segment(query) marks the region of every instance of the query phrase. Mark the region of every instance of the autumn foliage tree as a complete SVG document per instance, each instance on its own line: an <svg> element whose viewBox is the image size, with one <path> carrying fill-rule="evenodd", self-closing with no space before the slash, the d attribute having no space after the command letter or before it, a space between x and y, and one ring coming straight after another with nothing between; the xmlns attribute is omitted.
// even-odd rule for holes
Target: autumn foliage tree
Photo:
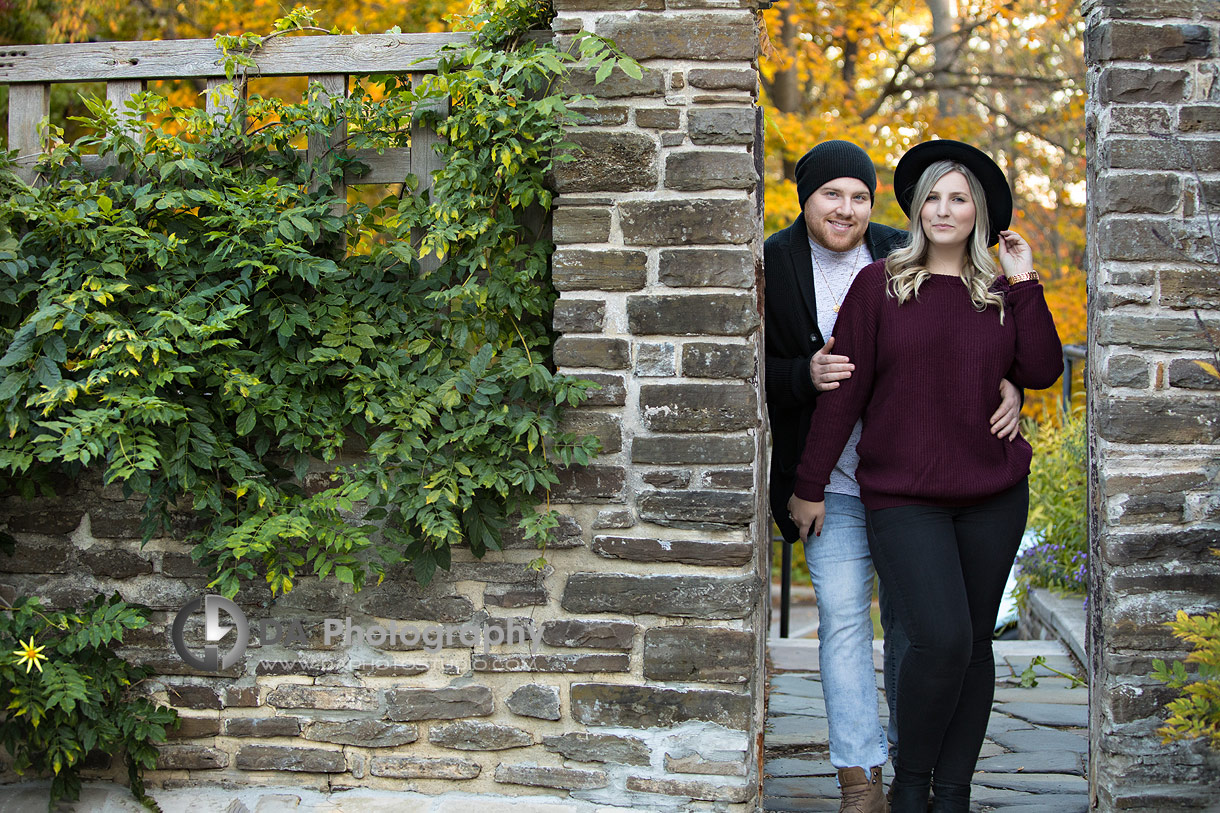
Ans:
<svg viewBox="0 0 1220 813"><path fill-rule="evenodd" d="M285 4L267 0L88 0L9 0L0 25L0 41L11 43L77 42L99 40L207 38L240 30L269 30L274 21L285 13ZM412 0L406 3L377 0L315 0L308 5L320 11L319 16L346 33L378 33L396 26L407 32L448 31L446 18L465 12L470 4L465 0Z"/></svg>
<svg viewBox="0 0 1220 813"><path fill-rule="evenodd" d="M266 31L294 4L265 0L0 0L0 45L100 41L208 38L237 31ZM338 33L381 33L395 28L410 33L449 31L450 20L468 11L470 0L411 0L405 3L376 0L311 0L306 5L318 11L317 17ZM73 119L87 114L82 95L102 95L102 85L57 84L52 86L51 123L64 129L69 142L82 133ZM203 81L150 82L150 89L167 97L173 106L202 106ZM302 96L305 89L303 77L277 77L254 80L254 92L270 97ZM0 106L6 106L5 90L0 87Z"/></svg>
<svg viewBox="0 0 1220 813"><path fill-rule="evenodd" d="M874 219L900 227L905 219L893 198L890 172L905 149L932 136L956 138L976 145L995 156L1013 180L1017 211L1014 225L1033 243L1062 338L1070 344L1084 340L1084 100L1083 23L1074 0L861 0L847 4L830 0L778 0L761 15L764 30L761 75L767 119L766 231L782 228L798 213L792 174L796 160L812 145L829 138L846 138L864 146L882 171ZM14 0L0 20L0 43L204 37L235 30L265 30L282 11L282 4L266 0ZM342 32L439 31L449 28L448 18L465 10L468 0L412 0L406 4L375 0L313 0L320 16ZM189 104L203 89L183 85L169 94L174 104ZM259 93L290 96L289 80L266 80ZM61 88L52 108L69 116L75 91ZM1044 408L1032 399L1035 415Z"/></svg>
<svg viewBox="0 0 1220 813"><path fill-rule="evenodd" d="M934 136L959 139L980 147L1001 162L1014 186L1016 227L1034 246L1063 341L1076 343L1084 339L1084 65L1082 47L1083 23L1075 3L1064 0L923 0L919 3L884 0L838 3L827 0L779 0L763 16L766 35L761 77L768 116L766 202L768 232L783 227L799 213L792 176L796 160L815 143L832 138L848 139L863 146L881 169L874 219L901 227L906 221L892 194L892 169L908 147Z"/></svg>

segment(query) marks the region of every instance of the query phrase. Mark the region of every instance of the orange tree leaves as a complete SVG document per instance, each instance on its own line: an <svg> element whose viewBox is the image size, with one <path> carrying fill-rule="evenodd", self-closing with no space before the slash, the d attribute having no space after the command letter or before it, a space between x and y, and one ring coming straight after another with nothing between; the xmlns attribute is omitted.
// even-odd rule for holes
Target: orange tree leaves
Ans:
<svg viewBox="0 0 1220 813"><path fill-rule="evenodd" d="M902 227L907 223L892 194L892 169L907 148L933 136L962 140L980 147L1001 162L1013 184L1016 210L1013 226L1031 242L1064 343L1079 343L1085 338L1084 261L1084 66L1081 41L1083 26L1076 4L1067 0L961 0L954 15L942 0L929 0L916 4L887 0L837 3L826 0L779 0L763 16L765 31L761 77L766 117L766 231L785 227L799 212L792 175L796 160L814 144L838 137L864 146L880 170L873 220ZM1053 404L1054 392L1027 400L1027 411L1037 416Z"/></svg>

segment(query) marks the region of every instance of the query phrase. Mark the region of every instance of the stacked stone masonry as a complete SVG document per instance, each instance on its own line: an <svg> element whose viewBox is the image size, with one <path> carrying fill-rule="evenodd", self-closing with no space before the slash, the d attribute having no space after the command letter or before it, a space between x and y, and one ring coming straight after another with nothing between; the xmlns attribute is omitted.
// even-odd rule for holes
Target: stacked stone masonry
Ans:
<svg viewBox="0 0 1220 813"><path fill-rule="evenodd" d="M126 637L122 653L156 670L145 690L183 716L148 780L151 788L282 786L326 792L362 788L440 795L544 796L568 800L574 809L754 811L759 796L768 556L766 530L759 282L762 244L756 11L751 0L556 0L555 34L561 41L582 29L613 38L644 67L638 81L617 72L600 85L587 70L572 76L571 89L588 93L584 121L569 134L583 154L554 173L555 361L560 370L601 384L588 403L568 414L566 428L598 436L603 452L591 465L567 470L551 498L565 516L541 574L525 567L539 552L521 539L477 561L461 550L426 590L404 568L359 593L306 578L279 598L253 583L236 597L252 628L244 659L216 674L192 669L175 651L168 634L181 607L210 590L182 541L191 518L179 517L176 537L138 544L139 502L89 479L66 485L60 498L29 503L11 497L0 506L0 525L19 540L17 556L4 565L3 589L67 607L112 591L152 609L152 625ZM102 755L88 776L122 780L122 761ZM205 626L200 612L185 626L187 644L201 651Z"/></svg>
<svg viewBox="0 0 1220 813"><path fill-rule="evenodd" d="M1219 382L1197 363L1212 363L1220 331L1220 246L1217 242L1220 201L1220 4L1206 0L1092 0L1084 3L1088 73L1089 224L1090 556L1091 785L1095 810L1211 810L1220 781L1220 757L1200 741L1163 745L1155 731L1164 719L1164 703L1176 694L1150 678L1153 658L1182 659L1185 647L1164 625L1179 609L1195 615L1220 609L1220 557L1208 555L1220 538L1220 446Z"/></svg>

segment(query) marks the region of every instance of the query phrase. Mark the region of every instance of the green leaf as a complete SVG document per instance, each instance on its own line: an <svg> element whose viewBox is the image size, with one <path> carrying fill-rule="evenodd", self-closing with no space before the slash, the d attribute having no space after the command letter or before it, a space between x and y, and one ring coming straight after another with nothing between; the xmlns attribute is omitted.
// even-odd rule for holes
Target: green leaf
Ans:
<svg viewBox="0 0 1220 813"><path fill-rule="evenodd" d="M241 412L236 421L235 430L239 436L244 436L249 434L254 428L256 421L256 414L254 408L250 407Z"/></svg>
<svg viewBox="0 0 1220 813"><path fill-rule="evenodd" d="M603 62L597 70L595 76L595 84L600 84L613 72L614 62Z"/></svg>
<svg viewBox="0 0 1220 813"><path fill-rule="evenodd" d="M35 336L35 326L33 322L28 322L19 329L10 342L5 354L0 359L0 368L10 367L28 360L33 354L33 343Z"/></svg>
<svg viewBox="0 0 1220 813"><path fill-rule="evenodd" d="M40 356L35 363L34 368L34 378L36 382L43 386L48 388L52 387L62 379L62 375L58 365L45 356Z"/></svg>
<svg viewBox="0 0 1220 813"><path fill-rule="evenodd" d="M15 371L8 374L0 384L0 401L7 401L19 393L26 384L29 376L28 372L24 371Z"/></svg>

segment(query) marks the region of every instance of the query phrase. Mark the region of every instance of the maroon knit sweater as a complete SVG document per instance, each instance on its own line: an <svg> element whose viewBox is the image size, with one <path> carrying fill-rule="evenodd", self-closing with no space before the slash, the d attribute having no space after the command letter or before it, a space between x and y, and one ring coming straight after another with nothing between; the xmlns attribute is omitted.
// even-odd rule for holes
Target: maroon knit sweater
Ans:
<svg viewBox="0 0 1220 813"><path fill-rule="evenodd" d="M917 297L900 306L887 292L884 260L862 268L845 298L836 321L834 353L849 356L856 369L837 389L820 394L797 475L795 495L808 501L821 501L831 472L858 418L864 418L856 475L865 507L875 509L911 504L957 506L975 504L1012 486L1028 474L1033 450L1022 436L1008 442L990 434L989 418L999 404L1002 377L1028 390L1049 388L1062 373L1062 349L1040 282L997 285L1007 300L1003 326L995 306L977 312L960 277L934 275L922 284Z"/></svg>

